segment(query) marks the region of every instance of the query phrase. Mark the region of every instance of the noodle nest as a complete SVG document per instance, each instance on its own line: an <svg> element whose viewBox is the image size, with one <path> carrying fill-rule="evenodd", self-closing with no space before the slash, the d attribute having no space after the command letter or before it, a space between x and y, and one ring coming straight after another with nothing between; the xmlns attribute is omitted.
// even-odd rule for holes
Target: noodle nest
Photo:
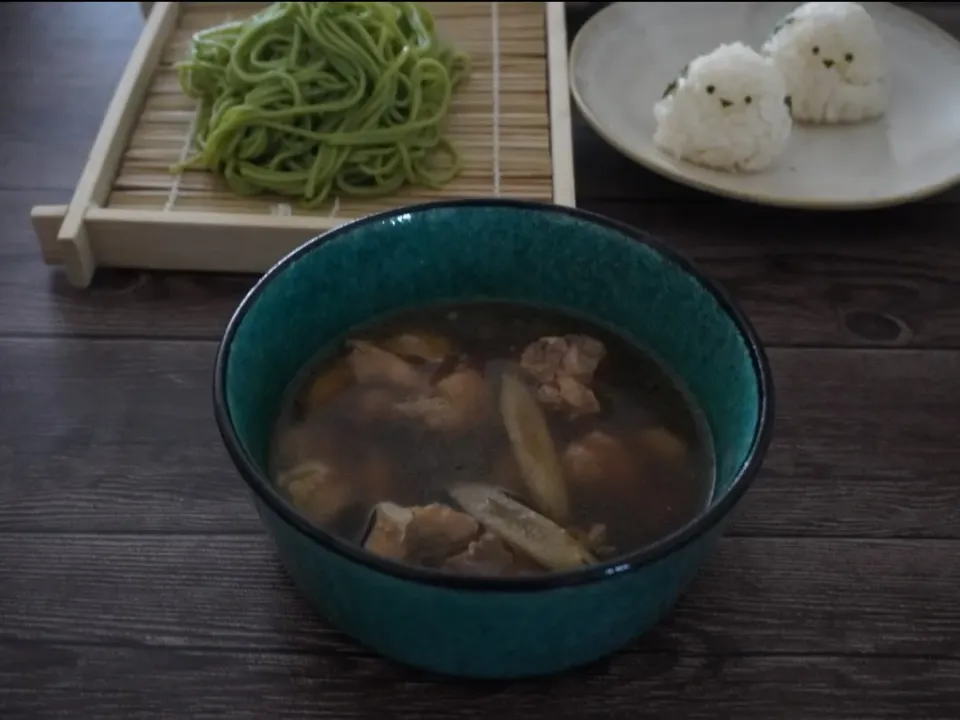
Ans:
<svg viewBox="0 0 960 720"><path fill-rule="evenodd" d="M467 76L469 59L438 39L431 13L416 3L368 2L279 2L244 21L226 23L197 33L192 39L189 58L177 65L182 91L199 100L195 129L196 155L174 169L202 168L222 175L235 193L248 196L268 192L296 198L310 208L335 195L385 195L409 184L438 189L455 177L460 168L460 155L442 131L454 91Z"/></svg>

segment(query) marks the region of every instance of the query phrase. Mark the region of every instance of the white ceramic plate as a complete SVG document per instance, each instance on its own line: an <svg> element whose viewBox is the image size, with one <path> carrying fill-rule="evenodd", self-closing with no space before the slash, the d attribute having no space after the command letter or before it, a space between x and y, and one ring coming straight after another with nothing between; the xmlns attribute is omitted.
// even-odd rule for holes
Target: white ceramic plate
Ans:
<svg viewBox="0 0 960 720"><path fill-rule="evenodd" d="M891 76L891 97L886 117L860 126L795 127L787 150L774 166L757 174L735 174L705 169L668 157L652 145L655 123L651 107L685 63L721 44L740 40L758 49L777 21L801 3L785 2L623 2L610 5L589 20L575 38L570 55L570 84L575 101L591 126L619 151L655 172L706 191L765 204L823 209L863 208L898 204L930 195L960 181L960 42L932 23L892 3L864 3L884 37Z"/></svg>

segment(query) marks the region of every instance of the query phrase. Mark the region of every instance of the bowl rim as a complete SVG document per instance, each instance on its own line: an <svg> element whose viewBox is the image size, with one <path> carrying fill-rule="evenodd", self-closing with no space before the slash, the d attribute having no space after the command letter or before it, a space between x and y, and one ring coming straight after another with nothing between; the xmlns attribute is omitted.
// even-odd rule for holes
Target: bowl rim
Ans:
<svg viewBox="0 0 960 720"><path fill-rule="evenodd" d="M326 549L348 560L378 572L416 583L455 589L499 592L540 591L593 583L642 569L699 539L726 518L754 481L762 464L772 436L774 409L774 386L768 360L756 330L743 312L721 286L701 272L692 262L657 238L625 223L584 209L535 201L503 198L476 198L438 201L399 207L355 219L312 238L286 255L261 276L241 301L228 323L218 347L214 368L213 398L216 423L228 453L243 479L260 500L285 523ZM233 425L226 400L226 374L231 345L240 325L265 288L297 260L331 240L348 235L361 228L403 215L417 214L458 207L521 210L570 217L615 231L629 239L644 244L675 264L692 277L709 293L732 321L746 344L758 385L758 417L751 445L725 495L683 526L655 542L612 560L578 569L517 577L493 577L461 575L405 564L377 556L313 524L294 509L256 465L241 443Z"/></svg>

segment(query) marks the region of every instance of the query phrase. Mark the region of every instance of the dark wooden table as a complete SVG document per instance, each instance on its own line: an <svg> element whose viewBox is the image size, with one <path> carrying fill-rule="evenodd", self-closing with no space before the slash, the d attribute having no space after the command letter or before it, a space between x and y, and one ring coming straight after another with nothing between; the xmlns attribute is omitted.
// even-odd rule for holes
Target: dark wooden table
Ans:
<svg viewBox="0 0 960 720"><path fill-rule="evenodd" d="M740 519L676 611L658 630L607 662L563 677L527 683L483 684L441 681L370 656L316 618L294 592L277 562L213 425L209 387L216 340L251 278L102 271L90 291L72 290L62 274L42 266L28 220L31 205L67 201L141 22L135 3L0 4L0 687L2 720L186 718L447 718L499 716L773 720L959 720L960 700L960 190L908 207L868 213L826 215L765 209L712 198L662 180L616 155L577 120L576 155L580 204L661 234L734 292L768 344L779 394L776 438ZM960 3L918 3L917 9L960 36Z"/></svg>

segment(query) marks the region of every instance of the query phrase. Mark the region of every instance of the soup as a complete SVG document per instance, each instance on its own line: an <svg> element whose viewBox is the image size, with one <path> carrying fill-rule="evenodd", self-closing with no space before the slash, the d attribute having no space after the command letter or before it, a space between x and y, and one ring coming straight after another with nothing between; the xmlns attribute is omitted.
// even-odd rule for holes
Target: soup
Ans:
<svg viewBox="0 0 960 720"><path fill-rule="evenodd" d="M508 576L570 569L609 560L652 543L691 521L710 502L714 479L712 443L702 415L680 383L654 359L611 332L575 316L541 308L496 302L416 309L355 332L341 347L310 364L292 384L278 421L271 454L271 473L282 494L310 521L381 556L401 562L462 574Z"/></svg>

